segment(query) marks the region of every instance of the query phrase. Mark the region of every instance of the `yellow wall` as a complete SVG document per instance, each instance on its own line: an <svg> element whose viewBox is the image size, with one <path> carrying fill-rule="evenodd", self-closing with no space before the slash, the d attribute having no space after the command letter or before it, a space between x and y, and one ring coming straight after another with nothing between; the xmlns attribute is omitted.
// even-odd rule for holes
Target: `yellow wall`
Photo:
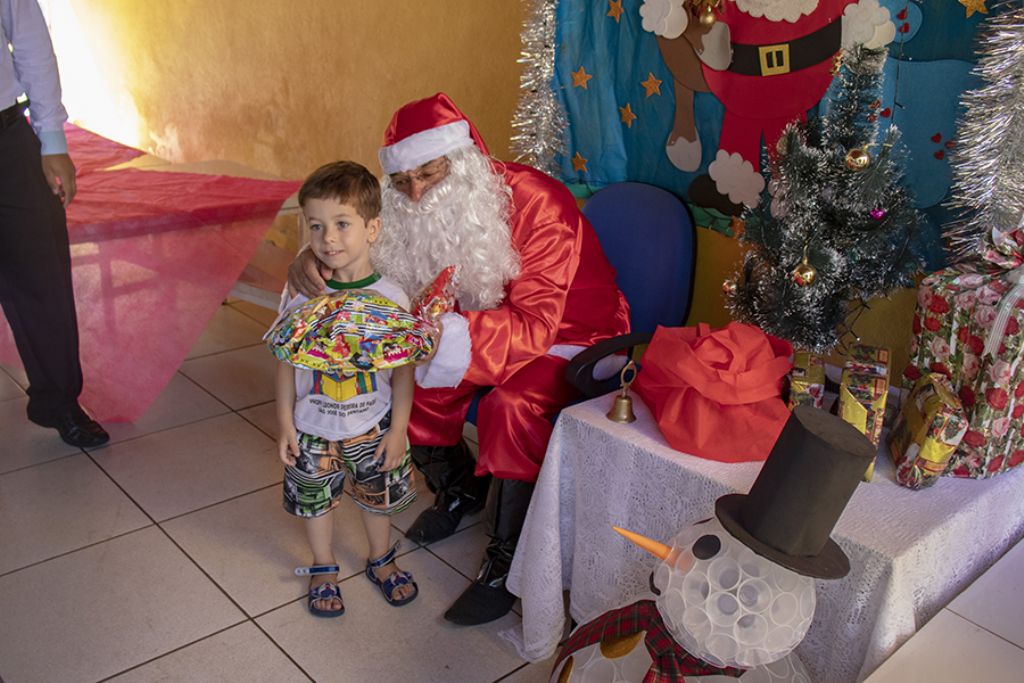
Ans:
<svg viewBox="0 0 1024 683"><path fill-rule="evenodd" d="M507 156L511 118L518 93L518 52L524 5L513 0L391 0L387 2L336 0L42 0L50 22L65 89L65 103L73 120L108 136L175 161L229 159L281 176L300 178L321 163L343 157L356 159L377 172L376 151L391 113L403 103L442 90L448 92L477 125L497 156Z"/></svg>
<svg viewBox="0 0 1024 683"><path fill-rule="evenodd" d="M513 0L399 0L359 2L340 0L44 0L61 68L66 104L73 120L110 137L177 162L227 158L282 177L300 178L320 164L343 156L359 160L378 173L376 154L382 132L393 110L404 102L444 89L478 126L496 156L507 157L511 118L518 94L519 35L526 3ZM736 240L700 228L695 292L690 321L723 325L730 320L722 299L721 282L733 273L741 250ZM894 367L902 368L909 343L913 296L904 293L866 313L856 328L866 342L891 346L896 357Z"/></svg>

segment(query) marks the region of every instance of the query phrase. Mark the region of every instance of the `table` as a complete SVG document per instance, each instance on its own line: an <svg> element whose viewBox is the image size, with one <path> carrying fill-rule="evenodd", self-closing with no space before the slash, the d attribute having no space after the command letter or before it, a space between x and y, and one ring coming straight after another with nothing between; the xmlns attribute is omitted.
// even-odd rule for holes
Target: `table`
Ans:
<svg viewBox="0 0 1024 683"><path fill-rule="evenodd" d="M518 546L509 581L510 590L522 598L523 628L506 633L526 659L538 662L554 654L565 625L563 590L570 589L569 612L580 623L648 592L648 579L656 560L615 534L610 527L615 524L664 541L684 526L712 516L714 500L726 493L748 491L761 463L724 464L680 453L668 446L642 401L634 399L637 422L627 425L612 423L605 416L613 398L610 394L565 409L558 418ZM851 574L838 581L817 581L817 610L812 626L797 652L818 682L841 683L862 680L1024 534L1024 467L989 480L941 479L932 489L913 491L896 485L888 456L878 458L874 481L859 486L832 535L851 559Z"/></svg>
<svg viewBox="0 0 1024 683"><path fill-rule="evenodd" d="M275 248L268 240L268 229L288 211L296 225L297 203L285 199L296 192L300 182L276 180L235 163L213 160L176 165L76 127L66 126L70 149L78 169L78 194L68 212L68 228L84 381L81 403L100 421L133 421L143 415L175 373L225 297L256 258L282 274L278 280L257 269L257 278L247 278L238 292L247 299L276 309L286 266L294 252ZM5 321L0 313L0 364L19 365L18 355Z"/></svg>

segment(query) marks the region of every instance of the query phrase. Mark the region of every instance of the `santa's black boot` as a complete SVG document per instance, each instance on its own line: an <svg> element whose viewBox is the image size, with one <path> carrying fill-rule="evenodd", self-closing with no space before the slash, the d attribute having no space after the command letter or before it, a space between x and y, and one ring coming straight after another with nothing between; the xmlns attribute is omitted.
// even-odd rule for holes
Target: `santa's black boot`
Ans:
<svg viewBox="0 0 1024 683"><path fill-rule="evenodd" d="M461 441L453 446L413 446L410 450L411 458L424 476L431 491L436 494L433 506L423 511L406 532L406 537L422 544L430 543L447 537L454 533L463 516L483 509L490 477L477 477L473 475L475 461L465 442Z"/></svg>
<svg viewBox="0 0 1024 683"><path fill-rule="evenodd" d="M494 478L487 500L487 518L488 530L491 540L485 551L484 561L477 578L460 596L444 615L446 620L461 625L478 625L498 619L510 611L516 599L505 587L516 546L526 515L535 484L514 480Z"/></svg>

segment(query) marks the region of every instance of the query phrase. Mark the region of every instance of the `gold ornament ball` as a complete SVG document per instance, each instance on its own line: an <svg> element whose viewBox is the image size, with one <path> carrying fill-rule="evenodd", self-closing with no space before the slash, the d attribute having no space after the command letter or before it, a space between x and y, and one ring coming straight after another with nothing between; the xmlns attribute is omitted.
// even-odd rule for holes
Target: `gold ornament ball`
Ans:
<svg viewBox="0 0 1024 683"><path fill-rule="evenodd" d="M792 280L797 286L804 287L812 285L816 281L817 272L815 268L805 261L799 264L792 272Z"/></svg>
<svg viewBox="0 0 1024 683"><path fill-rule="evenodd" d="M861 148L856 148L847 152L845 159L845 163L848 169L855 171L861 171L867 168L871 162L871 158L868 152Z"/></svg>
<svg viewBox="0 0 1024 683"><path fill-rule="evenodd" d="M705 6L705 7L700 16L699 20L700 24L706 28L713 26L716 22L717 18L711 6Z"/></svg>
<svg viewBox="0 0 1024 683"><path fill-rule="evenodd" d="M735 281L736 280L728 279L722 282L722 290L725 295L730 296L734 295L737 290L737 285Z"/></svg>

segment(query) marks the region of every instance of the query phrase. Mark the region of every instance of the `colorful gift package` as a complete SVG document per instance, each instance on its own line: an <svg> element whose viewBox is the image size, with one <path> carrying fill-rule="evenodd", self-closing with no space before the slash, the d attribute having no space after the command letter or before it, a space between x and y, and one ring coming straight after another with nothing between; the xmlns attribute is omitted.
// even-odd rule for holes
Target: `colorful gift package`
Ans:
<svg viewBox="0 0 1024 683"><path fill-rule="evenodd" d="M888 373L889 353L888 349L855 344L849 351L841 379L838 402L838 415L866 435L875 446L880 443L889 386ZM874 465L873 460L864 475L864 481L870 481L873 475Z"/></svg>
<svg viewBox="0 0 1024 683"><path fill-rule="evenodd" d="M354 289L325 295L311 299L281 318L264 338L277 358L301 368L345 375L393 368L427 358L433 349L432 325L421 318L407 312L397 304L373 291Z"/></svg>
<svg viewBox="0 0 1024 683"><path fill-rule="evenodd" d="M902 408L900 416L889 438L889 447L896 469L896 481L912 490L931 486L946 469L968 427L961 403L955 394L946 376L940 373L930 373L920 378Z"/></svg>
<svg viewBox="0 0 1024 683"><path fill-rule="evenodd" d="M938 271L923 280L919 289L910 362L904 373L905 384L911 387L926 371L945 374L957 392L969 421L969 427L944 474L953 476L983 478L992 476L1024 462L1024 315L1024 287L1021 282L1024 271L1024 230L1019 228L1009 233L993 232L993 246L986 250L983 260Z"/></svg>
<svg viewBox="0 0 1024 683"><path fill-rule="evenodd" d="M823 407L823 402L825 383L825 373L824 362L820 355L804 351L796 351L794 355L794 366L790 375L790 382L788 406L791 410L798 405L809 405L819 409Z"/></svg>

